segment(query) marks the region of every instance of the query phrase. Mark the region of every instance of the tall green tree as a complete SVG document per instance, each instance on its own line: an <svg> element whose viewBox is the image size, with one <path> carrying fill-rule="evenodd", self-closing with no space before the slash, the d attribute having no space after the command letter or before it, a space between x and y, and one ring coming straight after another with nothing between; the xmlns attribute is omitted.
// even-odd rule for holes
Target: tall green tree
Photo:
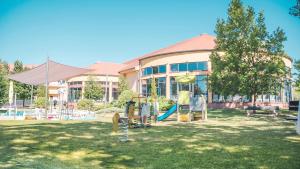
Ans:
<svg viewBox="0 0 300 169"><path fill-rule="evenodd" d="M152 78L151 83L151 98L153 102L156 98L157 100L158 95L157 94L157 88L156 79L154 78Z"/></svg>
<svg viewBox="0 0 300 169"><path fill-rule="evenodd" d="M300 60L296 60L293 66L294 66L294 67L296 71L296 73L294 73L295 77L295 84L297 89L299 90L300 88Z"/></svg>
<svg viewBox="0 0 300 169"><path fill-rule="evenodd" d="M128 83L125 77L121 76L120 76L118 80L118 93L122 93L124 91L129 89Z"/></svg>
<svg viewBox="0 0 300 169"><path fill-rule="evenodd" d="M8 64L0 59L0 106L6 103L7 103L8 99L8 91L9 86L7 76L9 71L8 66Z"/></svg>
<svg viewBox="0 0 300 169"><path fill-rule="evenodd" d="M23 108L25 105L25 101L26 99L30 99L31 95L31 85L24 84L19 82L14 82L14 91L17 95L17 99L21 99L23 102ZM27 70L29 69L24 67L22 62L18 60L17 59L14 63L14 68L13 73L19 73Z"/></svg>
<svg viewBox="0 0 300 169"><path fill-rule="evenodd" d="M297 0L296 5L290 8L290 9L289 13L294 16L298 17L300 20L300 0Z"/></svg>
<svg viewBox="0 0 300 169"><path fill-rule="evenodd" d="M263 12L258 12L257 16L252 7L244 7L240 0L232 0L228 9L228 16L227 20L222 19L218 19L215 30L216 35L216 46L215 50L210 57L213 71L209 79L212 91L225 96L238 94L240 95L252 97L253 105L256 105L256 99L258 95L265 94L275 94L279 87L282 85L287 73L282 57L284 53L283 48L284 50L283 42L287 39L282 29L278 28L270 34L267 31Z"/></svg>
<svg viewBox="0 0 300 169"><path fill-rule="evenodd" d="M102 88L101 84L99 84L95 81L94 77L90 76L88 77L88 81L84 82L86 83L84 89L84 96L86 99L99 100L103 98L104 92L103 88Z"/></svg>

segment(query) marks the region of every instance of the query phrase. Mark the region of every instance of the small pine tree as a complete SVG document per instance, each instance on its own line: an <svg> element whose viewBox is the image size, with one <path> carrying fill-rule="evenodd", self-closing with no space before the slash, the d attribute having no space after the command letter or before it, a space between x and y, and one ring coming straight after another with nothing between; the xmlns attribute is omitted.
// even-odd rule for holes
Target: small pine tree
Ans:
<svg viewBox="0 0 300 169"><path fill-rule="evenodd" d="M157 94L157 90L156 79L154 78L152 78L151 83L151 95L152 103L156 98L157 100L158 95Z"/></svg>

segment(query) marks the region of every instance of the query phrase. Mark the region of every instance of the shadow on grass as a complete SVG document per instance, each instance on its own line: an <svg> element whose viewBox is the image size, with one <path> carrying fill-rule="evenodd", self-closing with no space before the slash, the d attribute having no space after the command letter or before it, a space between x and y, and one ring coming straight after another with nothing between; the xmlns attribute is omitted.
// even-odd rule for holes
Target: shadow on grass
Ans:
<svg viewBox="0 0 300 169"><path fill-rule="evenodd" d="M287 123L272 119L264 118L245 118L243 112L226 110L211 110L208 117L212 119L205 122L180 124L174 123L167 126L157 126L147 129L136 129L130 130L129 135L130 141L127 143L120 143L117 136L111 135L111 124L94 121L92 122L77 122L73 121L61 122L17 122L0 124L0 168L299 168L300 164L299 158L300 150L300 137L295 134L293 123Z"/></svg>

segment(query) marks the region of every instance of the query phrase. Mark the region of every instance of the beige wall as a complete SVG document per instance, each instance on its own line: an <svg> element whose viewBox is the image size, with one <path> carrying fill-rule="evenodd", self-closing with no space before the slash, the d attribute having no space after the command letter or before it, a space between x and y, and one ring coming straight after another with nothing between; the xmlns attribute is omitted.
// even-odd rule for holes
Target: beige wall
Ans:
<svg viewBox="0 0 300 169"><path fill-rule="evenodd" d="M135 70L122 74L127 80L129 87L129 89L135 92L138 92L138 71Z"/></svg>

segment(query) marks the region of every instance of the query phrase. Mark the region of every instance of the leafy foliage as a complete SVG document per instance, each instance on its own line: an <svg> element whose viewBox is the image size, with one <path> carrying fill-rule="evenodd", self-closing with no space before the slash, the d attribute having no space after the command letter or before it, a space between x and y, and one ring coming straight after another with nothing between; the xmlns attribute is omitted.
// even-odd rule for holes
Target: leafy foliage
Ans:
<svg viewBox="0 0 300 169"><path fill-rule="evenodd" d="M297 0L297 2L295 6L291 7L289 13L294 16L298 17L300 20L300 0Z"/></svg>
<svg viewBox="0 0 300 169"><path fill-rule="evenodd" d="M126 90L124 91L120 94L118 98L117 105L119 107L124 107L127 101L131 100L133 96L137 95L131 90Z"/></svg>
<svg viewBox="0 0 300 169"><path fill-rule="evenodd" d="M129 89L128 83L125 77L121 76L119 77L118 88L118 92L121 93L124 91Z"/></svg>
<svg viewBox="0 0 300 169"><path fill-rule="evenodd" d="M94 101L89 99L82 99L80 100L79 100L77 104L77 108L81 110L93 110L94 108Z"/></svg>
<svg viewBox="0 0 300 169"><path fill-rule="evenodd" d="M40 108L45 108L47 101L48 100L44 97L46 96L42 97L38 97L35 101L35 107Z"/></svg>
<svg viewBox="0 0 300 169"><path fill-rule="evenodd" d="M85 85L84 92L84 96L86 99L99 100L103 98L103 96L104 92L102 87L100 83L99 85L95 80L94 77L90 76L89 78L88 76L88 80Z"/></svg>
<svg viewBox="0 0 300 169"><path fill-rule="evenodd" d="M31 85L24 84L19 82L14 82L14 92L17 93L17 97L18 99L22 99L23 101L23 105L24 107L25 99L29 99L31 95ZM21 61L17 60L14 63L14 68L13 73L20 73L24 71L28 70L28 68L24 68L23 63Z"/></svg>
<svg viewBox="0 0 300 169"><path fill-rule="evenodd" d="M225 96L237 94L254 97L254 105L258 94L267 94L276 93L281 85L287 73L282 57L284 53L283 48L284 48L283 43L286 39L285 34L282 29L278 28L271 34L268 33L265 23L265 19L263 13L261 12L256 15L252 7L244 7L240 0L232 0L228 10L228 16L227 20L219 19L217 22L215 31L217 35L216 40L216 50L212 53L210 57L212 64L213 72L209 78L210 86L215 93L224 95Z"/></svg>
<svg viewBox="0 0 300 169"><path fill-rule="evenodd" d="M37 88L37 89L36 93L37 97L45 97L46 93L45 95L46 87L42 85L39 85Z"/></svg>
<svg viewBox="0 0 300 169"><path fill-rule="evenodd" d="M0 105L1 105L5 104L8 100L8 90L9 86L7 77L9 69L8 68L8 64L0 59Z"/></svg>

